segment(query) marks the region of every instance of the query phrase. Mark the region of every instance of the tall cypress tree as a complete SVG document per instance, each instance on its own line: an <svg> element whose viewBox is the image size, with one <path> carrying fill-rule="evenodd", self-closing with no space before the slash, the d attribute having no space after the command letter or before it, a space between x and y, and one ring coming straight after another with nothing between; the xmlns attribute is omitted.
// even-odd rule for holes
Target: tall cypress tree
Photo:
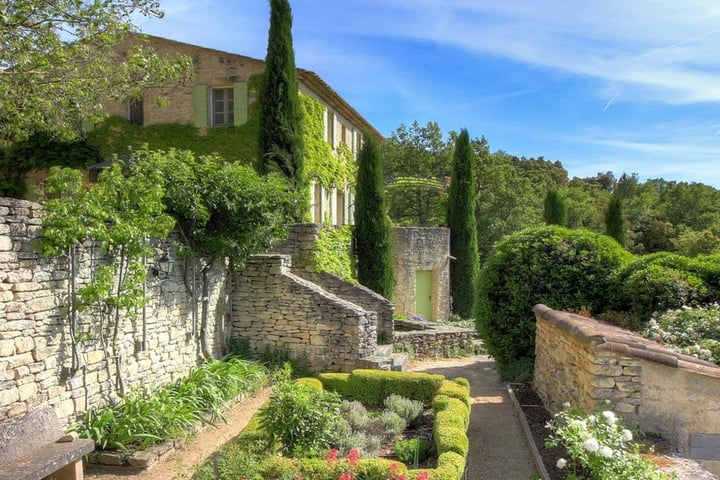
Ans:
<svg viewBox="0 0 720 480"><path fill-rule="evenodd" d="M614 194L611 198L605 217L606 234L616 240L621 246L626 247L626 230L625 221L623 215L623 201L620 195Z"/></svg>
<svg viewBox="0 0 720 480"><path fill-rule="evenodd" d="M452 257L450 272L452 304L452 312L466 319L472 318L476 286L479 273L479 260L475 211L475 184L472 165L473 155L467 130L463 128L456 141L452 167L451 182L448 192L447 217L447 224L451 231L450 244L450 253Z"/></svg>
<svg viewBox="0 0 720 480"><path fill-rule="evenodd" d="M363 144L358 156L358 168L355 207L355 225L354 232L358 279L360 283L386 298L391 298L394 286L391 227L385 198L381 156L378 143L369 131L365 131Z"/></svg>
<svg viewBox="0 0 720 480"><path fill-rule="evenodd" d="M267 53L265 61L265 68L259 93L260 120L259 147L256 169L262 174L278 172L286 176L296 189L306 189L303 158L304 154L302 116L300 103L291 29L292 25L292 14L288 0L270 0L271 11Z"/></svg>
<svg viewBox="0 0 720 480"><path fill-rule="evenodd" d="M544 202L544 220L547 225L554 225L565 226L566 220L566 207L564 201L557 190L552 189L547 192Z"/></svg>

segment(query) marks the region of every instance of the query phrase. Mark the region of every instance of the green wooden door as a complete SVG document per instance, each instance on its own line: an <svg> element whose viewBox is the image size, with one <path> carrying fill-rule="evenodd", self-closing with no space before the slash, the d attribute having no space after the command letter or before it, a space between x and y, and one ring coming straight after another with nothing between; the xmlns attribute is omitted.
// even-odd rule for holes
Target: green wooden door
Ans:
<svg viewBox="0 0 720 480"><path fill-rule="evenodd" d="M415 297L416 301L415 314L420 315L427 320L434 321L432 307L432 271L426 270L428 271L416 271L416 288Z"/></svg>

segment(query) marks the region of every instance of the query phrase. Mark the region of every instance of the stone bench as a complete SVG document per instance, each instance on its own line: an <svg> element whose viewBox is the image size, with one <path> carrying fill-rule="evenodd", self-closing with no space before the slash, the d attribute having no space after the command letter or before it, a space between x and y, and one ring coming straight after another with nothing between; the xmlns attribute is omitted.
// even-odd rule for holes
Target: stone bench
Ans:
<svg viewBox="0 0 720 480"><path fill-rule="evenodd" d="M30 413L16 422L0 424L0 480L40 480L47 477L57 480L82 480L83 476L82 457L94 450L94 443L87 439L78 439L64 434L58 418L50 406L45 406Z"/></svg>

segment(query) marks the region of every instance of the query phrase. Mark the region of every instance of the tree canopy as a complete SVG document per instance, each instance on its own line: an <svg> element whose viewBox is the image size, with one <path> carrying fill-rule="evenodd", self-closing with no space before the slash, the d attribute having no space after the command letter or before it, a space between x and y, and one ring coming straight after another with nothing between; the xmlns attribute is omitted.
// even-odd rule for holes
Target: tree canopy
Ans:
<svg viewBox="0 0 720 480"><path fill-rule="evenodd" d="M191 73L191 60L182 56L161 58L137 42L125 52L117 48L118 44L138 29L131 23L134 16L163 17L155 0L114 0L87 2L72 0L9 0L4 3L0 18L0 131L0 147L25 139L34 132L49 132L63 140L78 137L83 120L101 113L103 101L136 96L143 88L186 79Z"/></svg>

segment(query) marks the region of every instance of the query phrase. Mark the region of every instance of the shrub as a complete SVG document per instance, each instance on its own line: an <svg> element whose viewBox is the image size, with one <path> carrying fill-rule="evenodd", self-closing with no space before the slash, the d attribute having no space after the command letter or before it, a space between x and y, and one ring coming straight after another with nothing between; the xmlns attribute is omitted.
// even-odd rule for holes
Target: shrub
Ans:
<svg viewBox="0 0 720 480"><path fill-rule="evenodd" d="M704 360L713 362L720 365L720 306L715 304L705 307L692 308L686 307L665 312L650 320L642 334L648 338L661 340L671 348L685 354L692 355Z"/></svg>
<svg viewBox="0 0 720 480"><path fill-rule="evenodd" d="M449 452L439 453L437 467L432 473L431 480L460 480L464 474L466 463L466 459L464 455L461 455L451 451L447 451ZM414 474L415 470L408 473Z"/></svg>
<svg viewBox="0 0 720 480"><path fill-rule="evenodd" d="M454 452L466 458L469 446L468 437L463 429L436 422L433 433L438 454L441 454L447 452Z"/></svg>
<svg viewBox="0 0 720 480"><path fill-rule="evenodd" d="M340 408L340 412L343 418L345 418L352 429L357 430L364 428L369 420L368 412L362 403L355 401L342 400Z"/></svg>
<svg viewBox="0 0 720 480"><path fill-rule="evenodd" d="M366 426L367 432L374 435L390 438L403 432L407 426L406 421L396 413L386 410L376 417L371 419Z"/></svg>
<svg viewBox="0 0 720 480"><path fill-rule="evenodd" d="M290 372L287 367L278 378L272 396L260 411L260 423L270 442L279 441L283 452L298 456L316 454L327 449L334 439L340 402L337 394L294 382L289 379Z"/></svg>
<svg viewBox="0 0 720 480"><path fill-rule="evenodd" d="M435 410L435 422L438 424L444 424L466 430L469 423L470 410L468 406L458 399L453 398L449 398L443 409Z"/></svg>
<svg viewBox="0 0 720 480"><path fill-rule="evenodd" d="M632 432L624 427L621 422L612 411L608 410L592 415L587 415L578 411L572 411L568 407L554 417L548 426L552 432L545 445L550 448L562 445L566 450L570 460L558 459L558 468L568 468L568 479L578 478L576 475L577 467L582 467L588 475L584 478L591 480L619 479L654 480L668 479L666 475L660 473L650 460L638 454L637 446L630 444L633 437Z"/></svg>
<svg viewBox="0 0 720 480"><path fill-rule="evenodd" d="M416 418L423 412L424 407L422 402L406 398L399 395L394 394L385 398L384 405L387 409L395 413L405 420L407 425L411 425Z"/></svg>
<svg viewBox="0 0 720 480"><path fill-rule="evenodd" d="M445 395L452 398L456 398L460 400L464 403L469 407L470 403L469 394L469 387L460 383L456 381L444 380L438 392L438 395Z"/></svg>
<svg viewBox="0 0 720 480"><path fill-rule="evenodd" d="M413 438L409 439L399 440L394 443L394 448L396 456L400 461L408 465L412 465L417 466L417 464L427 459L430 455L432 450L432 446L430 442L423 438Z"/></svg>
<svg viewBox="0 0 720 480"><path fill-rule="evenodd" d="M366 405L381 405L386 397L392 394L396 394L423 402L423 405L429 405L444 380L443 375L421 373L358 369L353 371L348 379L348 386L340 385L344 391L343 395L345 398L357 400ZM326 382L326 377L321 374L320 379L327 388L331 389L337 382Z"/></svg>
<svg viewBox="0 0 720 480"><path fill-rule="evenodd" d="M535 334L535 320L531 310L535 304L542 303L557 309L578 309L583 306L594 312L601 312L607 307L609 290L613 284L615 271L630 258L630 254L607 236L583 230L570 230L554 225L527 229L507 237L498 244L483 267L479 284L476 321L489 353L494 356L503 377L510 378L517 365L531 372L534 356Z"/></svg>

